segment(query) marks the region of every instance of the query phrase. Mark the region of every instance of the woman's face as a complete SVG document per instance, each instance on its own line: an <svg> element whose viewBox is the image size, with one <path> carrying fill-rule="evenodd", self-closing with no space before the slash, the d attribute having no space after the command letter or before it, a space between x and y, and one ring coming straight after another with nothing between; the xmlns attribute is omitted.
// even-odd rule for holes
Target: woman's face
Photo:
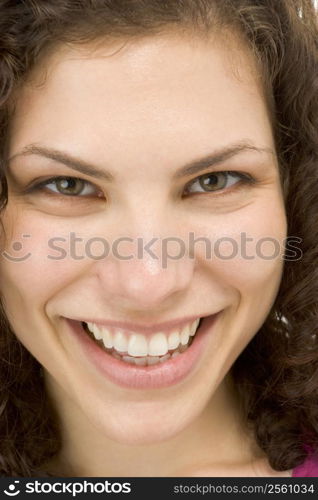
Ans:
<svg viewBox="0 0 318 500"><path fill-rule="evenodd" d="M61 47L40 67L20 92L11 129L9 184L9 202L2 216L7 239L1 261L1 294L9 320L18 338L44 367L46 383L64 418L83 423L122 443L154 442L172 437L196 420L222 385L230 367L262 325L276 297L282 273L283 240L286 236L286 219L269 117L253 60L237 39L206 41L169 35L132 42L101 47L95 52ZM145 366L115 358L84 330L81 322L96 323L105 340L115 343L116 352L125 350ZM181 328L204 316L191 345L180 354L160 360L169 345L171 355L174 339L188 341ZM55 184L51 177L64 177Z"/></svg>

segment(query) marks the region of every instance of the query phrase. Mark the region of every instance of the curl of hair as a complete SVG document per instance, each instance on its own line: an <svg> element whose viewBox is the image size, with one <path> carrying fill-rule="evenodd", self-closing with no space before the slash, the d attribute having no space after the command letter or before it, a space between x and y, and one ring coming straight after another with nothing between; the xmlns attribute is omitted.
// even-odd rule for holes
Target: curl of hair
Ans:
<svg viewBox="0 0 318 500"><path fill-rule="evenodd" d="M2 0L0 6L0 206L3 211L7 202L6 165L9 121L14 96L41 58L60 43L83 44L108 38L131 39L174 30L202 34L228 28L237 30L245 40L261 66L265 91L270 109L288 222L288 235L298 246L294 256L285 254L283 275L277 297L265 322L233 365L231 371L238 392L242 413L273 468L279 471L293 468L303 462L308 451L318 455L318 263L318 60L317 56L318 40L317 13L312 0L179 0L47 0ZM59 452L62 445L57 416L45 390L40 365L17 339L6 317L4 304L0 303L0 475L28 477L45 474L45 463Z"/></svg>

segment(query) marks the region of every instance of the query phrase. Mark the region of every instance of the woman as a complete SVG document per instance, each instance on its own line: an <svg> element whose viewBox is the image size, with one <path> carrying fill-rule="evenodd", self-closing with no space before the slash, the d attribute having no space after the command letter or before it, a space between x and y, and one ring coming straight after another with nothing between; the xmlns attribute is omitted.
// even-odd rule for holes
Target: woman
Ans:
<svg viewBox="0 0 318 500"><path fill-rule="evenodd" d="M318 150L317 143L317 26L314 5L310 0L218 1L107 0L5 1L0 9L2 227L1 282L1 475L130 476L267 476L318 475L315 456L318 448L317 399L317 250L316 235ZM294 252L290 252L288 237L293 239Z"/></svg>

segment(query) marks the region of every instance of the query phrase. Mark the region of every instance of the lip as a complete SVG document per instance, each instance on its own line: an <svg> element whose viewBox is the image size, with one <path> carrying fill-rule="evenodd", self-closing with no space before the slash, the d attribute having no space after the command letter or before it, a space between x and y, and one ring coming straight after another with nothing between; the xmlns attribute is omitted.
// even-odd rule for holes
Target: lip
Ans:
<svg viewBox="0 0 318 500"><path fill-rule="evenodd" d="M70 332L75 339L88 362L94 366L97 371L113 383L123 388L136 389L156 389L174 386L190 376L198 365L203 354L208 339L212 332L211 331L222 311L203 318L191 344L183 353L176 357L155 365L145 366L133 365L115 358L107 352L90 338L83 328L80 321L67 318L63 318L67 324Z"/></svg>
<svg viewBox="0 0 318 500"><path fill-rule="evenodd" d="M190 316L185 318L168 321L167 322L148 325L138 324L129 322L119 321L106 321L93 319L83 318L76 318L76 322L77 321L88 323L93 323L100 327L111 328L116 328L124 330L130 332L142 333L145 335L150 335L159 332L169 332L175 328L182 328L200 318L199 316Z"/></svg>

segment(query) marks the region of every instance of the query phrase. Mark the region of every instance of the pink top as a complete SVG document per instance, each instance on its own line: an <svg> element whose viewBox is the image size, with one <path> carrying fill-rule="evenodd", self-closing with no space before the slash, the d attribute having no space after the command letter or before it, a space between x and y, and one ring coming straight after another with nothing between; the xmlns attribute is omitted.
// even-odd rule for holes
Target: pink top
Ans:
<svg viewBox="0 0 318 500"><path fill-rule="evenodd" d="M308 447L305 447L308 449L309 453L305 461L300 465L294 468L292 472L292 477L318 477L318 457L317 455L314 457Z"/></svg>

